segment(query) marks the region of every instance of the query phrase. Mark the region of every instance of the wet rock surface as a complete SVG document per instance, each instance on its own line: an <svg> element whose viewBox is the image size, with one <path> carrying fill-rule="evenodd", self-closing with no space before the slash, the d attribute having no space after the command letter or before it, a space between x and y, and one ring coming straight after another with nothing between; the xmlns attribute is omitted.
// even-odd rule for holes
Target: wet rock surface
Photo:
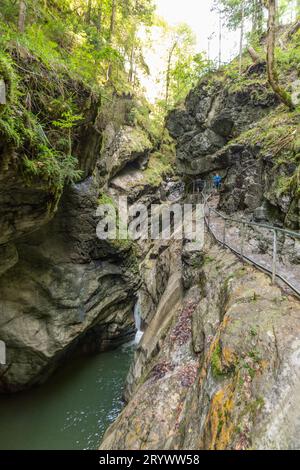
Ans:
<svg viewBox="0 0 300 470"><path fill-rule="evenodd" d="M184 267L193 271L192 282L176 305L169 305L168 319L155 334L156 347L147 348L147 336L143 339L130 374L131 387L128 396L129 402L119 417L107 432L101 445L101 449L248 449L299 449L299 401L300 305L297 300L284 294L278 287L272 286L267 276L237 261L236 256L207 241L198 267L185 253ZM156 324L161 315L159 307L148 327Z"/></svg>
<svg viewBox="0 0 300 470"><path fill-rule="evenodd" d="M139 284L138 269L129 250L116 249L97 239L96 228L97 188L91 179L66 190L57 213L53 220L41 230L16 242L19 261L14 258L14 251L8 261L11 267L0 278L1 303L0 307L1 315L0 325L1 339L7 344L7 366L1 366L1 391L15 391L44 380L66 354L73 349L74 343L80 343L84 336L94 337L93 341L86 341L85 351L101 350L127 340L134 331L134 325L132 313L135 297Z"/></svg>
<svg viewBox="0 0 300 470"><path fill-rule="evenodd" d="M132 202L141 201L147 204L160 200L159 184L152 188L143 176L152 146L147 133L138 126L130 126L126 121L126 112L122 124L110 120L104 125L101 121L97 102L90 99L90 107L84 109L84 121L77 129L73 145L82 173L82 180L76 184L66 185L63 192L52 192L48 185L37 179L27 182L19 173L13 159L3 155L4 164L0 170L0 255L0 339L6 343L7 364L0 366L0 392L15 392L46 380L53 371L71 355L100 351L114 347L134 336L135 329L133 311L141 281L139 262L139 247L135 251L132 244L98 239L96 229L99 219L95 214L103 193L112 201L120 195L129 195ZM128 177L131 163L142 175L140 186L135 175ZM163 280L164 276L162 271L159 279ZM150 247L145 246L145 254Z"/></svg>

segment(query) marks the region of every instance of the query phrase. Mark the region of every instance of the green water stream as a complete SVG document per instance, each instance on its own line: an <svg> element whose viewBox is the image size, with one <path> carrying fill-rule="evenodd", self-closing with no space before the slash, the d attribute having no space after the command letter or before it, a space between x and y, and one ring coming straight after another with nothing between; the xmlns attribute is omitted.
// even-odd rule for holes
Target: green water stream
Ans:
<svg viewBox="0 0 300 470"><path fill-rule="evenodd" d="M60 370L42 386L27 392L10 396L0 397L0 448L9 450L18 449L66 449L96 449L99 445L100 440L108 426L112 423L122 408L122 395L124 383L133 353L133 348L124 346L119 349L94 356L74 360Z"/></svg>

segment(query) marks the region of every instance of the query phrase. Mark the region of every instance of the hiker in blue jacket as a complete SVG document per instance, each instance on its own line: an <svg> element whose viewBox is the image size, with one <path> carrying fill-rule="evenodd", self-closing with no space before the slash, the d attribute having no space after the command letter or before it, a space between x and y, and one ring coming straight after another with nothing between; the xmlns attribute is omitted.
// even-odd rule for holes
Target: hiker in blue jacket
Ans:
<svg viewBox="0 0 300 470"><path fill-rule="evenodd" d="M220 189L222 181L222 177L217 173L213 176L213 180L214 188L218 190Z"/></svg>

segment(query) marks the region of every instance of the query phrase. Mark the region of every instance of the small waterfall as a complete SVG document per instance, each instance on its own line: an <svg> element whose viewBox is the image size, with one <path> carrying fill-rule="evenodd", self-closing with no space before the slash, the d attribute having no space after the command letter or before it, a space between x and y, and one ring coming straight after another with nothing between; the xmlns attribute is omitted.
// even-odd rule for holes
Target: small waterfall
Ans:
<svg viewBox="0 0 300 470"><path fill-rule="evenodd" d="M141 329L142 324L141 309L140 303L139 299L138 299L135 305L134 310L134 317L136 329L137 330L135 338L135 344L139 344L143 335L143 333Z"/></svg>

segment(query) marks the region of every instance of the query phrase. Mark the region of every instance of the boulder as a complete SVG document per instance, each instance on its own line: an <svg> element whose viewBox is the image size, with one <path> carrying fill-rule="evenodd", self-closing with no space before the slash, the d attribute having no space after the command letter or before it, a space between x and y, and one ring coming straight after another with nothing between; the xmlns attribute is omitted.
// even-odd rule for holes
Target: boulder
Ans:
<svg viewBox="0 0 300 470"><path fill-rule="evenodd" d="M146 132L139 128L128 126L123 126L120 130L116 131L113 129L109 130L111 134L109 139L107 139L107 144L102 153L103 159L98 163L104 167L104 174L110 178L111 178L117 174L129 163L135 162L145 167L152 145Z"/></svg>

